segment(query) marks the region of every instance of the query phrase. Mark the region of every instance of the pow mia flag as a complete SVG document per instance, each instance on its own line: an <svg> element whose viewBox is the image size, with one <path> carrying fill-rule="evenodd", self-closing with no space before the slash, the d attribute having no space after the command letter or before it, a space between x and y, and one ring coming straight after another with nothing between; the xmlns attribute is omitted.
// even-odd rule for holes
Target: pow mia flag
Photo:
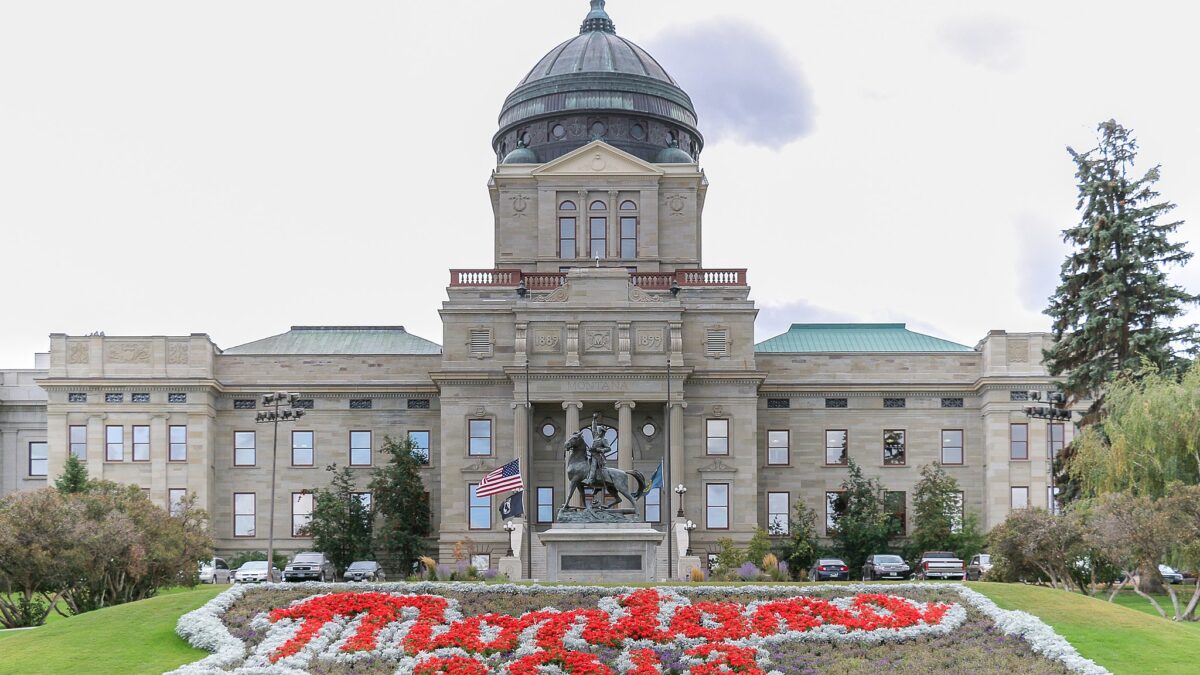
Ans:
<svg viewBox="0 0 1200 675"><path fill-rule="evenodd" d="M502 519L508 519L523 516L523 492L516 492L502 502L498 510Z"/></svg>

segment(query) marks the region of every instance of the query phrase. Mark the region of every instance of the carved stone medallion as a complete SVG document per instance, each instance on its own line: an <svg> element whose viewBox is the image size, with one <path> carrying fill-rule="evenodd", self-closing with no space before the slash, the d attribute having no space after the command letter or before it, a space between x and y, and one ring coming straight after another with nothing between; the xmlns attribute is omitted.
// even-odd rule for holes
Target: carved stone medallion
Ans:
<svg viewBox="0 0 1200 675"><path fill-rule="evenodd" d="M189 347L187 343L173 342L168 345L168 363L174 365L184 365L188 363L189 357Z"/></svg>
<svg viewBox="0 0 1200 675"><path fill-rule="evenodd" d="M68 350L68 364L87 364L89 361L89 345L85 343L72 343Z"/></svg>
<svg viewBox="0 0 1200 675"><path fill-rule="evenodd" d="M613 336L611 328L586 328L583 332L583 342L585 351L591 353L611 353L613 350Z"/></svg>
<svg viewBox="0 0 1200 675"><path fill-rule="evenodd" d="M145 343L129 342L115 342L107 345L107 353L106 358L108 362L115 363L149 363L151 356L149 345Z"/></svg>

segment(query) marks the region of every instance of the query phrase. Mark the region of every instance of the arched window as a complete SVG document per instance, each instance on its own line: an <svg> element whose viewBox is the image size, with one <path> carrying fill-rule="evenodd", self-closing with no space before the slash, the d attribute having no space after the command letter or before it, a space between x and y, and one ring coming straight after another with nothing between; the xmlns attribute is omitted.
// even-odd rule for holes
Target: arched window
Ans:
<svg viewBox="0 0 1200 675"><path fill-rule="evenodd" d="M636 203L630 200L623 201L620 206L620 210L625 211L636 211L638 208Z"/></svg>
<svg viewBox="0 0 1200 675"><path fill-rule="evenodd" d="M568 200L563 202L559 205L559 209L565 211L572 211L576 210L576 206L574 202Z"/></svg>
<svg viewBox="0 0 1200 675"><path fill-rule="evenodd" d="M597 200L592 202L590 206L590 210L595 211L603 211L608 209L606 203L600 200Z"/></svg>

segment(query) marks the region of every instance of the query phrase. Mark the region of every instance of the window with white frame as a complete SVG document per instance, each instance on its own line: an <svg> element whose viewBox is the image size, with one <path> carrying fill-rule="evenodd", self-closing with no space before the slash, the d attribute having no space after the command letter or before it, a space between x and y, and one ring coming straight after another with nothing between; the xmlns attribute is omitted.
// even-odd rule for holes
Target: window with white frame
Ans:
<svg viewBox="0 0 1200 675"><path fill-rule="evenodd" d="M69 427L69 434L70 454L82 461L86 461L87 457L87 427L82 425Z"/></svg>
<svg viewBox="0 0 1200 675"><path fill-rule="evenodd" d="M708 419L706 422L706 435L707 439L706 450L708 455L729 455L729 421L726 419Z"/></svg>
<svg viewBox="0 0 1200 675"><path fill-rule="evenodd" d="M294 466L312 466L315 464L314 431L292 431L292 441L291 464Z"/></svg>
<svg viewBox="0 0 1200 675"><path fill-rule="evenodd" d="M474 456L490 456L492 453L492 421L488 419L474 419L469 421L469 455Z"/></svg>
<svg viewBox="0 0 1200 675"><path fill-rule="evenodd" d="M292 511L292 537L309 537L312 535L306 531L311 522L314 504L314 495L309 492L292 493L291 499Z"/></svg>
<svg viewBox="0 0 1200 675"><path fill-rule="evenodd" d="M256 533L255 521L256 511L256 493L234 493L234 537L254 537Z"/></svg>
<svg viewBox="0 0 1200 675"><path fill-rule="evenodd" d="M106 461L118 462L123 460L123 426L106 426Z"/></svg>
<svg viewBox="0 0 1200 675"><path fill-rule="evenodd" d="M256 463L256 432L250 431L240 431L235 432L234 445L234 466L254 466Z"/></svg>
<svg viewBox="0 0 1200 675"><path fill-rule="evenodd" d="M725 483L706 484L706 529L729 529L729 484Z"/></svg>
<svg viewBox="0 0 1200 675"><path fill-rule="evenodd" d="M372 432L368 431L350 431L350 466L370 466L372 463Z"/></svg>
<svg viewBox="0 0 1200 675"><path fill-rule="evenodd" d="M132 446L133 454L133 461L150 461L150 426L138 426L136 425L132 427L133 440Z"/></svg>
<svg viewBox="0 0 1200 675"><path fill-rule="evenodd" d="M187 425L173 425L169 427L169 461L176 462L182 462L187 461Z"/></svg>
<svg viewBox="0 0 1200 675"><path fill-rule="evenodd" d="M542 523L552 523L554 518L553 511L553 487L537 487L537 501L536 506L537 522Z"/></svg>
<svg viewBox="0 0 1200 675"><path fill-rule="evenodd" d="M653 487L648 489L645 496L645 522L656 523L661 522L662 518L661 511L661 488L657 487Z"/></svg>
<svg viewBox="0 0 1200 675"><path fill-rule="evenodd" d="M28 445L29 458L28 465L28 475L32 477L40 477L48 475L48 443L43 441L31 442Z"/></svg>
<svg viewBox="0 0 1200 675"><path fill-rule="evenodd" d="M788 465L790 462L790 433L786 430L772 430L768 432L768 446L767 461L768 465Z"/></svg>
<svg viewBox="0 0 1200 675"><path fill-rule="evenodd" d="M767 529L769 534L773 536L781 536L789 534L789 504L790 496L788 492L768 492L767 499Z"/></svg>

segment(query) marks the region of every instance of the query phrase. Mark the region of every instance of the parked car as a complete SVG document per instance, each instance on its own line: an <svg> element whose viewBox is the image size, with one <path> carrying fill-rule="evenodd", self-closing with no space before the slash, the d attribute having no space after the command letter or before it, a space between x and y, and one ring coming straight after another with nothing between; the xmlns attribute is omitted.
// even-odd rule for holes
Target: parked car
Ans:
<svg viewBox="0 0 1200 675"><path fill-rule="evenodd" d="M1168 584L1178 584L1183 583L1183 574L1168 566L1160 564L1158 567L1160 573Z"/></svg>
<svg viewBox="0 0 1200 675"><path fill-rule="evenodd" d="M850 577L849 573L849 569L845 562L839 559L819 559L809 571L809 579L813 581L832 580L843 580L848 581Z"/></svg>
<svg viewBox="0 0 1200 675"><path fill-rule="evenodd" d="M923 580L938 578L943 579L954 578L960 580L965 579L966 571L964 562L951 552L941 551L930 551L923 553L917 566L917 578Z"/></svg>
<svg viewBox="0 0 1200 675"><path fill-rule="evenodd" d="M889 554L876 554L868 557L862 571L862 581L870 581L882 579L907 579L911 574L911 568L900 556Z"/></svg>
<svg viewBox="0 0 1200 675"><path fill-rule="evenodd" d="M270 571L270 578L268 578L268 573L267 562L265 561L250 561L243 564L235 573L234 581L238 583L258 583L268 581L278 581L282 578L278 567L271 566Z"/></svg>
<svg viewBox="0 0 1200 675"><path fill-rule="evenodd" d="M980 580L985 574L991 570L993 566L991 560L990 554L978 554L973 556L966 570L966 578L969 580Z"/></svg>
<svg viewBox="0 0 1200 675"><path fill-rule="evenodd" d="M211 584L223 583L227 584L233 582L233 572L223 558L216 557L208 561L202 561L199 565L200 569L199 574L199 579L200 583Z"/></svg>
<svg viewBox="0 0 1200 675"><path fill-rule="evenodd" d="M385 580L385 574L381 565L374 561L355 561L348 567L343 575L344 581L364 581L381 582Z"/></svg>
<svg viewBox="0 0 1200 675"><path fill-rule="evenodd" d="M313 552L303 552L296 555L283 571L283 579L288 582L297 581L309 581L332 582L337 580L336 570L332 563L323 553Z"/></svg>

